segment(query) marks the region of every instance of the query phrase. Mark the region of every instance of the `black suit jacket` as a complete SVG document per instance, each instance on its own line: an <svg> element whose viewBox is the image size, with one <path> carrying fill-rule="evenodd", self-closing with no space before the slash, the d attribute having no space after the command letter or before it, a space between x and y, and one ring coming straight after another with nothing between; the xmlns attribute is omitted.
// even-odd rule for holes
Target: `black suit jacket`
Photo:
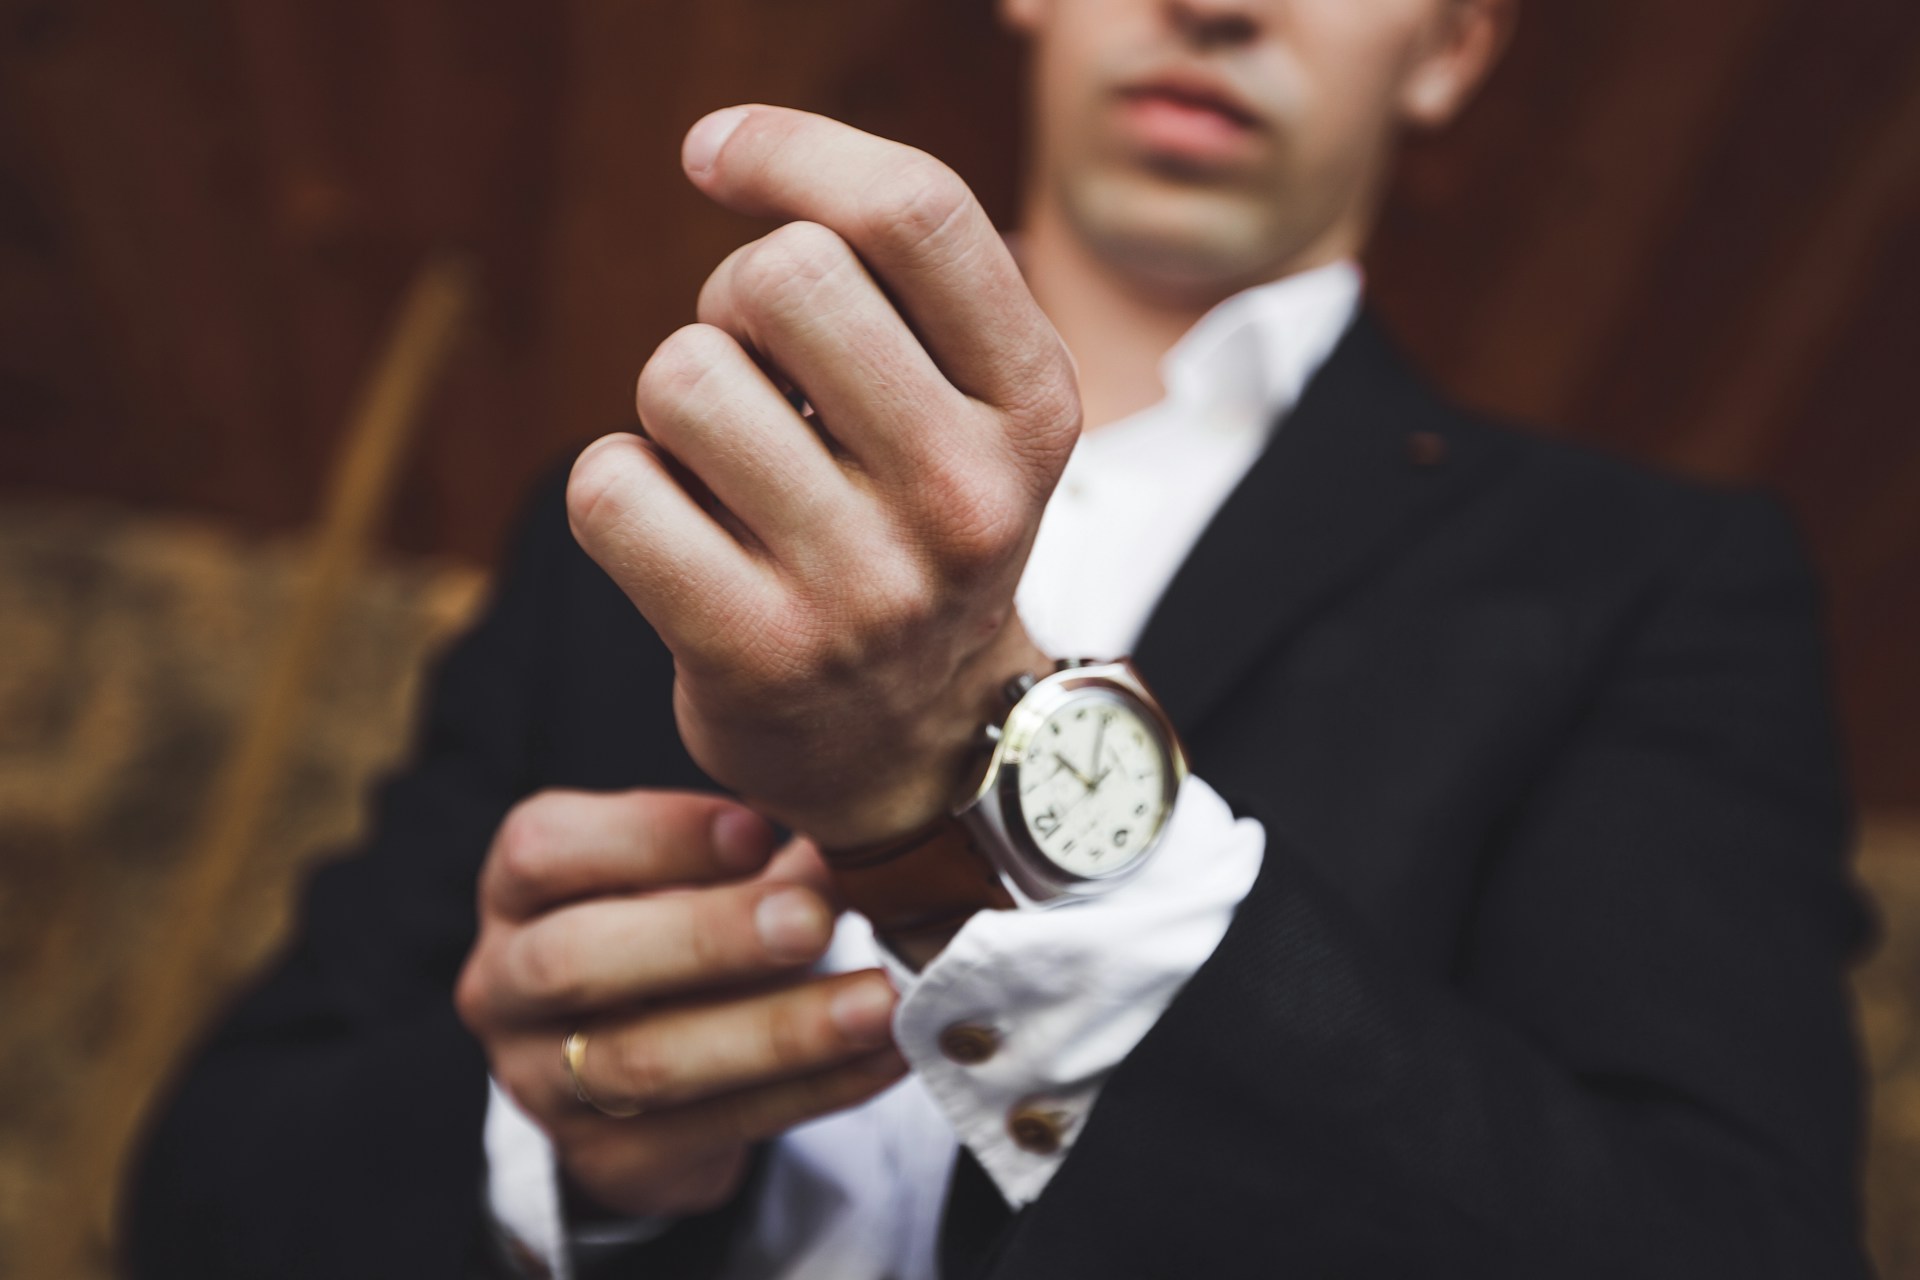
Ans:
<svg viewBox="0 0 1920 1280"><path fill-rule="evenodd" d="M1811 582L1786 523L1768 501L1692 488L1463 416L1422 388L1365 318L1355 325L1209 529L1157 609L1136 654L1188 741L1197 771L1269 833L1264 869L1221 945L1107 1085L1072 1153L1042 1197L1004 1229L992 1214L951 1214L949 1256L973 1255L994 1278L1294 1276L1850 1277L1865 1273L1857 1242L1858 1074L1842 972L1863 931L1844 863L1846 827ZM133 1198L133 1259L145 1275L454 1276L470 1265L480 1232L485 1062L450 1009L450 988L474 933L474 880L494 827L513 801L541 787L705 786L672 730L670 658L629 604L569 538L557 483L536 504L485 620L442 664L414 765L382 791L370 848L314 877L298 944L206 1048L151 1136ZM635 1275L705 1275L741 1207L675 1228Z"/></svg>

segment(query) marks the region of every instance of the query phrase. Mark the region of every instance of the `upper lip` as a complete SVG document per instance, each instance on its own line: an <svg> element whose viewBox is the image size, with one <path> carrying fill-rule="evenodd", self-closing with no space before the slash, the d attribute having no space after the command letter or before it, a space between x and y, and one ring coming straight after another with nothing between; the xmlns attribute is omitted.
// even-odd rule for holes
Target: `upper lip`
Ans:
<svg viewBox="0 0 1920 1280"><path fill-rule="evenodd" d="M1161 96L1217 111L1236 122L1250 127L1261 125L1261 117L1230 86L1217 77L1196 70L1172 69L1122 85L1118 92L1121 97L1130 99L1154 96Z"/></svg>

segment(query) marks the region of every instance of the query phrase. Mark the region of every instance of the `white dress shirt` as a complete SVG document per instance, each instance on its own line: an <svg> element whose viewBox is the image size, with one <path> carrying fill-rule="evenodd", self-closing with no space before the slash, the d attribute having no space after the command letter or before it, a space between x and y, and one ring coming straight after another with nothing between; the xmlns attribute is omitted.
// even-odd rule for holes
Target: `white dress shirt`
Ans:
<svg viewBox="0 0 1920 1280"><path fill-rule="evenodd" d="M912 1074L867 1103L796 1128L772 1145L755 1214L723 1272L725 1280L935 1280L938 1227L957 1143L965 1142L1011 1205L1036 1199L1067 1154L1106 1077L1151 1028L1189 976L1211 955L1260 868L1265 833L1193 776L1180 793L1162 848L1139 873L1100 898L1044 910L979 912L920 974L912 974L876 945L863 918L843 915L821 970L835 972L884 964L902 995L893 1029ZM1128 653L1181 563L1354 317L1362 282L1354 264L1338 263L1239 293L1211 310L1168 352L1161 365L1164 400L1081 438L1044 515L1016 600L1035 644L1052 654L1107 657ZM562 1278L572 1274L551 1146L541 1130L496 1086L487 1114L488 1201L496 1223ZM985 1060L966 1065L942 1054L941 1032L963 1023L991 1032L998 1045ZM1045 1154L1015 1141L1008 1119L1023 1108L1045 1112L1061 1141ZM638 1240L665 1223L615 1226L610 1239Z"/></svg>

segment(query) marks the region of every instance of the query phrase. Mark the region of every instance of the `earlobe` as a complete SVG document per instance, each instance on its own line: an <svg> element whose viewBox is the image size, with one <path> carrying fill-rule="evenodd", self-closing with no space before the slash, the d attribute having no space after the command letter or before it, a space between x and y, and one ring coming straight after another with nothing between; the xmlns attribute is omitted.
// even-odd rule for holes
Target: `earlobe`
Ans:
<svg viewBox="0 0 1920 1280"><path fill-rule="evenodd" d="M1413 76L1402 91L1401 112L1406 123L1421 128L1437 128L1449 123L1463 102L1464 96L1454 63L1450 60L1441 64L1428 63Z"/></svg>
<svg viewBox="0 0 1920 1280"><path fill-rule="evenodd" d="M1444 26L1426 57L1415 67L1403 88L1400 106L1405 123L1420 128L1437 128L1450 122L1468 102L1502 55L1511 37L1515 8L1513 0L1453 0Z"/></svg>

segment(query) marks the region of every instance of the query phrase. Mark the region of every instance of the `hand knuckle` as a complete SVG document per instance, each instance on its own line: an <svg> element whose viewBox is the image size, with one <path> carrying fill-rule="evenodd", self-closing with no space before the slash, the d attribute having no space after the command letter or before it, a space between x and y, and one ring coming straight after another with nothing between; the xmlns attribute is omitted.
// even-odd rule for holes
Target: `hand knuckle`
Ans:
<svg viewBox="0 0 1920 1280"><path fill-rule="evenodd" d="M787 224L759 240L744 253L737 267L743 302L754 310L775 317L785 317L805 307L823 283L832 279L856 261L850 249L836 233L818 223L799 221Z"/></svg>
<svg viewBox="0 0 1920 1280"><path fill-rule="evenodd" d="M619 514L627 505L627 487L633 464L631 449L644 447L635 436L628 442L591 447L580 455L572 467L567 485L566 502L570 522L575 530L597 527L603 523L618 520Z"/></svg>
<svg viewBox="0 0 1920 1280"><path fill-rule="evenodd" d="M558 933L529 930L522 933L514 950L514 978L521 992L538 1002L576 1008L583 1003L586 985L571 947L565 944Z"/></svg>
<svg viewBox="0 0 1920 1280"><path fill-rule="evenodd" d="M546 804L537 796L518 804L507 813L496 833L493 856L498 887L502 893L518 898L538 890L549 876L552 863L553 839L547 819Z"/></svg>
<svg viewBox="0 0 1920 1280"><path fill-rule="evenodd" d="M1002 568L1025 540L1025 521L1004 503L986 503L964 512L951 528L949 569L964 579Z"/></svg>
<svg viewBox="0 0 1920 1280"><path fill-rule="evenodd" d="M1001 567L1026 541L1033 518L1023 495L1010 481L989 481L950 474L929 479L929 495L937 511L937 551L942 565L949 575L966 578Z"/></svg>
<svg viewBox="0 0 1920 1280"><path fill-rule="evenodd" d="M726 890L710 891L684 895L679 901L689 907L678 915L677 931L681 938L681 948L695 972L704 975L724 975L740 967L739 956L744 949L742 937L751 937L753 926L750 912L743 920L737 904L724 901L721 896L735 897Z"/></svg>
<svg viewBox="0 0 1920 1280"><path fill-rule="evenodd" d="M1021 381L1025 389L1019 398L1003 406L1009 423L1008 437L1016 449L1037 448L1065 453L1079 437L1082 420L1081 403L1075 379L1062 351L1049 357L1037 359L1035 368Z"/></svg>
<svg viewBox="0 0 1920 1280"><path fill-rule="evenodd" d="M457 979L454 994L454 1008L464 1026L477 1035L483 1034L490 1022L491 1008L490 985L482 974L478 949L469 956Z"/></svg>
<svg viewBox="0 0 1920 1280"><path fill-rule="evenodd" d="M953 170L924 153L916 153L883 179L874 195L867 221L868 234L905 251L923 251L938 245L948 229L965 213L972 203L972 193Z"/></svg>
<svg viewBox="0 0 1920 1280"><path fill-rule="evenodd" d="M769 236L755 241L739 251L733 273L737 287L736 298L742 306L756 310L764 307L768 298L784 288L790 273L789 256L781 244Z"/></svg>
<svg viewBox="0 0 1920 1280"><path fill-rule="evenodd" d="M874 564L856 582L848 583L836 612L838 624L821 637L821 647L815 662L816 669L837 680L854 676L881 653L911 645L940 611L940 599L922 568L917 564Z"/></svg>
<svg viewBox="0 0 1920 1280"><path fill-rule="evenodd" d="M809 1021L791 1001L774 1002L767 1011L763 1027L765 1050L771 1062L779 1068L789 1069L810 1065L818 1038L813 1032Z"/></svg>
<svg viewBox="0 0 1920 1280"><path fill-rule="evenodd" d="M1078 439L1083 422L1082 407L1075 375L1065 362L1064 353L1053 362L1052 376L1038 380L1039 390L1031 414L1039 433L1057 443L1062 441L1069 447Z"/></svg>
<svg viewBox="0 0 1920 1280"><path fill-rule="evenodd" d="M615 1082L611 1090L615 1097L601 1100L609 1105L647 1107L668 1100L673 1083L673 1073L669 1057L657 1037L643 1029L615 1038L616 1050L613 1055Z"/></svg>
<svg viewBox="0 0 1920 1280"><path fill-rule="evenodd" d="M887 631L904 640L924 634L926 630L945 617L948 611L940 594L922 586L903 593L894 601L892 609L893 624Z"/></svg>
<svg viewBox="0 0 1920 1280"><path fill-rule="evenodd" d="M695 323L677 329L661 342L642 369L636 394L637 403L642 413L677 407L695 399L717 367L723 354L721 343L732 341L722 331L710 325Z"/></svg>

